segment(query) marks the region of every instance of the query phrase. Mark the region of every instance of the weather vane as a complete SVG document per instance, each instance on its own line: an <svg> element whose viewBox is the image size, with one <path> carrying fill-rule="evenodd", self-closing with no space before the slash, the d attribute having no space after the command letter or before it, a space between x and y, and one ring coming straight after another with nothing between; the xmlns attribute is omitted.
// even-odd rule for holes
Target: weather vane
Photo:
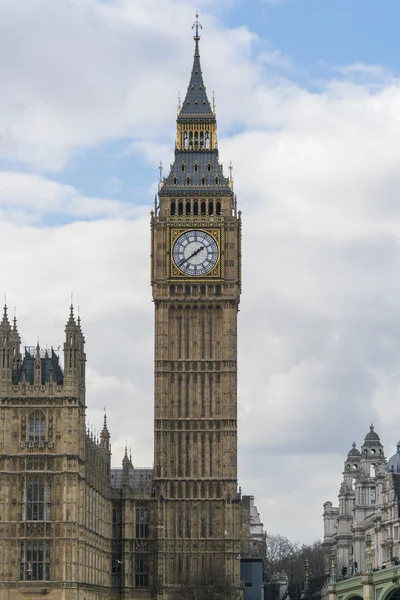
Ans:
<svg viewBox="0 0 400 600"><path fill-rule="evenodd" d="M199 22L199 13L200 12L196 11L196 20L192 27L192 29L195 29L195 34L194 38L195 40L199 40L200 39L199 34L199 28L202 29L202 25Z"/></svg>

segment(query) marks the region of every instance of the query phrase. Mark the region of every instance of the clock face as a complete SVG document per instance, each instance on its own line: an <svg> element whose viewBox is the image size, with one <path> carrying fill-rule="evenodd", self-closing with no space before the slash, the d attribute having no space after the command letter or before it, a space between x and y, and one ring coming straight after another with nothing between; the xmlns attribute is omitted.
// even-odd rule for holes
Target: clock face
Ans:
<svg viewBox="0 0 400 600"><path fill-rule="evenodd" d="M206 274L211 271L218 261L219 253L217 242L211 235L204 231L198 230L191 230L180 235L176 240L172 249L172 257L177 268L184 273L191 276L201 276Z"/></svg>

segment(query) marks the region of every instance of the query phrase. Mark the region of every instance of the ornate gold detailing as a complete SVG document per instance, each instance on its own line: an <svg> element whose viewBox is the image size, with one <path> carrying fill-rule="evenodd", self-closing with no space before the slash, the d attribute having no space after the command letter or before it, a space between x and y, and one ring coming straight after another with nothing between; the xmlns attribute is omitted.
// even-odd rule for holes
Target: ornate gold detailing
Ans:
<svg viewBox="0 0 400 600"><path fill-rule="evenodd" d="M222 253L223 255L224 233L223 228L219 227L199 227L200 230L208 234L214 238L217 244L219 252L218 259L214 267L206 274L199 276L189 276L178 269L174 263L172 256L172 250L175 242L180 235L192 229L192 227L175 227L167 226L168 230L167 239L167 278L172 279L177 279L190 282L197 280L203 281L201 280L216 278L218 279L224 276L224 267ZM193 222L193 228L195 225Z"/></svg>

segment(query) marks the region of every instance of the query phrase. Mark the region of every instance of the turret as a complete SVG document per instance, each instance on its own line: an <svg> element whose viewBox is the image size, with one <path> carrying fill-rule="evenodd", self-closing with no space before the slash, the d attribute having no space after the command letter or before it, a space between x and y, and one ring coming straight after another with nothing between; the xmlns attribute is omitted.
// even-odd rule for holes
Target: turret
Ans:
<svg viewBox="0 0 400 600"><path fill-rule="evenodd" d="M7 305L4 305L3 312L3 316L0 325L0 381L11 383L13 378L13 373L15 373L19 367L21 362L20 347L20 339L17 328L16 319L14 316L13 328L9 322Z"/></svg>
<svg viewBox="0 0 400 600"><path fill-rule="evenodd" d="M85 339L82 333L80 319L76 322L74 316L74 309L71 303L69 318L65 328L66 338L64 345L64 386L71 388L71 393L77 393L84 399L85 387L85 371L86 355L84 349Z"/></svg>

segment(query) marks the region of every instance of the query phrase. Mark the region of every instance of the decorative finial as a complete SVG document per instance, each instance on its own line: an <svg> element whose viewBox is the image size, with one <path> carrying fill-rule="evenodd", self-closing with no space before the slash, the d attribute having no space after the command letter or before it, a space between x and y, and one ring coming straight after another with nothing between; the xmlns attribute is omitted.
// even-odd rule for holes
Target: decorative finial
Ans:
<svg viewBox="0 0 400 600"><path fill-rule="evenodd" d="M352 446L354 448L356 448L356 443L357 442L353 441Z"/></svg>
<svg viewBox="0 0 400 600"><path fill-rule="evenodd" d="M106 406L104 406L104 428L107 428L107 421Z"/></svg>
<svg viewBox="0 0 400 600"><path fill-rule="evenodd" d="M215 93L213 90L212 99L212 106L213 112L215 115L216 110L215 97Z"/></svg>
<svg viewBox="0 0 400 600"><path fill-rule="evenodd" d="M7 319L7 296L5 293L4 298L4 303L3 318L6 319Z"/></svg>
<svg viewBox="0 0 400 600"><path fill-rule="evenodd" d="M199 32L199 28L202 29L202 25L199 22L199 13L197 9L196 14L196 20L192 27L192 29L195 29L195 34L194 38L197 43L200 39Z"/></svg>
<svg viewBox="0 0 400 600"><path fill-rule="evenodd" d="M163 166L162 161L160 161L159 165L158 169L159 167L159 181L161 184L162 180L163 170Z"/></svg>
<svg viewBox="0 0 400 600"><path fill-rule="evenodd" d="M372 431L374 430L374 426L373 423L371 423L370 428L371 432Z"/></svg>
<svg viewBox="0 0 400 600"><path fill-rule="evenodd" d="M233 178L232 176L233 168L232 161L230 161L229 169L230 173L230 180L231 182Z"/></svg>

